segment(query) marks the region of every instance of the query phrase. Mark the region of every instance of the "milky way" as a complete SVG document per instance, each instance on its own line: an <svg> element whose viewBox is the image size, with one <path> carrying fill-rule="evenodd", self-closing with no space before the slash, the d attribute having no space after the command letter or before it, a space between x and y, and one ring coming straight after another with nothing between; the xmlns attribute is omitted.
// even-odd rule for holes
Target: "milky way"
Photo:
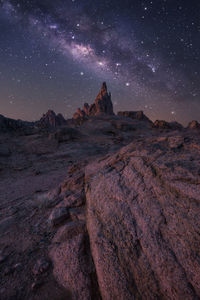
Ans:
<svg viewBox="0 0 200 300"><path fill-rule="evenodd" d="M200 119L200 17L200 6L199 1L172 1L168 0L158 1L95 1L74 0L70 1L42 1L36 0L24 1L6 0L1 2L0 21L0 113L9 116L30 119L38 119L43 112L50 108L63 113L66 117L70 117L75 109L86 101L90 103L94 101L95 96L102 81L106 80L111 91L115 110L135 110L142 109L151 119L164 118L168 120L175 120L185 123L192 119Z"/></svg>

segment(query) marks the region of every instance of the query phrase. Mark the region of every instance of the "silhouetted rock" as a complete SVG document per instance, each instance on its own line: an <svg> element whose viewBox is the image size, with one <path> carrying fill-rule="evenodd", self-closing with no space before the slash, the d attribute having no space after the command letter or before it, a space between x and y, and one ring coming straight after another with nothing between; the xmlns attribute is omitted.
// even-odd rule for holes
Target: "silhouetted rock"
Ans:
<svg viewBox="0 0 200 300"><path fill-rule="evenodd" d="M162 129L166 129L175 130L183 129L183 126L177 122L176 121L172 122L168 122L163 120L156 120L153 125L154 128Z"/></svg>
<svg viewBox="0 0 200 300"><path fill-rule="evenodd" d="M50 110L48 110L48 112L42 116L42 117L37 123L38 126L42 128L51 127L57 127L62 126L67 124L67 122L62 115L62 114L59 113L57 116L54 111Z"/></svg>
<svg viewBox="0 0 200 300"><path fill-rule="evenodd" d="M104 114L107 115L114 115L113 109L113 105L111 99L111 93L108 93L107 88L106 82L103 82L101 89L95 100L95 102L89 106L89 104L87 103L85 103L83 109L78 108L76 113L73 116L74 119L79 119L77 118L83 119L88 116L95 116Z"/></svg>
<svg viewBox="0 0 200 300"><path fill-rule="evenodd" d="M119 116L121 116L130 118L136 120L148 121L148 122L152 123L152 121L142 112L144 111L121 111L116 114Z"/></svg>
<svg viewBox="0 0 200 300"><path fill-rule="evenodd" d="M194 120L189 123L187 128L190 129L200 129L200 123L195 120Z"/></svg>
<svg viewBox="0 0 200 300"><path fill-rule="evenodd" d="M97 96L95 100L95 105L90 106L89 111L89 115L105 114L112 115L114 114L113 109L113 105L111 99L111 94L107 92L107 86L105 82L102 85L101 90Z"/></svg>
<svg viewBox="0 0 200 300"><path fill-rule="evenodd" d="M32 122L28 122L20 120L17 120L5 117L2 115L0 115L0 132L18 132L22 133L27 134L27 135L32 133L34 128L34 123Z"/></svg>

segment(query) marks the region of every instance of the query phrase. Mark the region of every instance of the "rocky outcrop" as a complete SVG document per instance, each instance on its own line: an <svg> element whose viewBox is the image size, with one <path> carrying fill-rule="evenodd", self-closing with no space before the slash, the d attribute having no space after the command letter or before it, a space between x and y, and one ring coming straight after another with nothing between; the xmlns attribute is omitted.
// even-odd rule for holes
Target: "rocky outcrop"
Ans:
<svg viewBox="0 0 200 300"><path fill-rule="evenodd" d="M93 115L102 114L112 115L114 114L113 109L113 105L111 99L111 93L108 93L107 90L107 86L105 82L102 85L101 90L97 96L95 100L95 101L94 105L90 106L89 111L89 115Z"/></svg>
<svg viewBox="0 0 200 300"><path fill-rule="evenodd" d="M53 126L42 129L37 127L36 133L30 136L4 133L0 133L0 246L0 270L2 279L0 283L0 300L15 299L71 299L94 300L121 299L200 299L200 265L199 261L200 231L199 221L200 151L200 138L199 131L189 129L177 130L180 126L163 123L156 130L141 112L124 112L118 116L101 112L90 116L90 106L85 103L83 111L88 121L75 129L75 121L67 120L67 126L54 127L56 123L53 117ZM99 99L106 91L105 84Z"/></svg>
<svg viewBox="0 0 200 300"><path fill-rule="evenodd" d="M189 123L187 128L190 129L200 129L200 123L195 120L194 120Z"/></svg>
<svg viewBox="0 0 200 300"><path fill-rule="evenodd" d="M183 126L177 122L176 121L172 122L168 122L163 120L156 120L153 125L153 128L164 129L174 130L178 130L183 129Z"/></svg>
<svg viewBox="0 0 200 300"><path fill-rule="evenodd" d="M87 115L83 109L82 111L79 107L76 112L75 114L74 112L73 119L76 119L81 118L81 119L85 117L86 115L87 117Z"/></svg>
<svg viewBox="0 0 200 300"><path fill-rule="evenodd" d="M95 299L197 299L200 295L200 265L198 261L198 254L200 242L199 232L199 195L200 143L198 139L186 137L182 135L172 135L170 136L149 137L135 141L114 154L100 159L86 166L78 164L68 170L68 176L58 190L57 197L60 197L60 203L56 206L69 209L70 217L59 229L54 237L50 252L54 267L54 275L60 284L71 292L72 299L92 299L96 290Z"/></svg>
<svg viewBox="0 0 200 300"><path fill-rule="evenodd" d="M54 111L50 110L48 110L48 111L45 115L44 113L42 117L37 123L37 125L42 128L51 127L55 128L56 127L62 126L67 124L67 122L64 118L60 113L56 115Z"/></svg>
<svg viewBox="0 0 200 300"><path fill-rule="evenodd" d="M173 152L170 146L171 140L167 138L159 139L150 139L149 142L133 143L123 149L118 153L106 159L90 165L86 170L86 175L87 227L90 239L91 250L95 266L102 299L197 299L200 294L200 265L198 259L198 251L200 243L199 230L199 189L200 179L198 174L200 153L197 149L191 152L191 146L187 143L183 143L183 148L179 148L173 145ZM189 160L193 154L196 162ZM179 142L181 137L173 137L173 142L176 138Z"/></svg>
<svg viewBox="0 0 200 300"><path fill-rule="evenodd" d="M94 103L90 105L87 103L85 103L83 109L78 108L76 112L73 116L74 119L83 118L91 116L102 115L102 114L109 115L114 115L113 109L113 105L111 99L111 95L109 92L108 94L106 82L103 82L101 89L99 93L96 98Z"/></svg>
<svg viewBox="0 0 200 300"><path fill-rule="evenodd" d="M20 120L17 120L5 117L2 115L0 115L0 132L22 132L25 134L30 134L28 133L32 131L30 130L33 130L34 124L33 122L28 122Z"/></svg>
<svg viewBox="0 0 200 300"><path fill-rule="evenodd" d="M152 123L152 121L142 112L144 111L121 111L116 114L119 116L126 117L136 120L148 121L148 122Z"/></svg>

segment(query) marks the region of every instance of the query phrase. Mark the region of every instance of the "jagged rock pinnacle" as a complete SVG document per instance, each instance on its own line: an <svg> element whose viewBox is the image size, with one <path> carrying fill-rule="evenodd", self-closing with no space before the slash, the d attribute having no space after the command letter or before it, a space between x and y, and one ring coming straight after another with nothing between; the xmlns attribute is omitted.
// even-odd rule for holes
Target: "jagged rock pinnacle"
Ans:
<svg viewBox="0 0 200 300"><path fill-rule="evenodd" d="M103 82L101 89L102 92L105 92L103 91L107 92L107 86L106 82Z"/></svg>
<svg viewBox="0 0 200 300"><path fill-rule="evenodd" d="M93 116L101 114L112 115L114 115L113 109L113 105L111 99L111 93L108 93L107 90L107 86L106 82L103 82L102 85L101 89L95 100L95 102L89 106L88 103L85 103L83 109L76 112L73 117L75 119L82 118L85 116Z"/></svg>

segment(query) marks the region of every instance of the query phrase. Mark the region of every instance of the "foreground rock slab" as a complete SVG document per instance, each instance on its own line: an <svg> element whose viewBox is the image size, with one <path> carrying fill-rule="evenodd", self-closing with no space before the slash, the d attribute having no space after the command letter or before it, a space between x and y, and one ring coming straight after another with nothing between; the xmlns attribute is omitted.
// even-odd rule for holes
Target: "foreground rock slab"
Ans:
<svg viewBox="0 0 200 300"><path fill-rule="evenodd" d="M92 255L96 269L99 287L103 299L197 299L200 295L200 271L199 254L200 238L199 234L200 200L199 191L200 177L198 173L200 165L200 152L188 143L183 143L184 146L170 149L168 139L160 139L160 141L152 139L149 145L142 142L137 144L133 143L106 159L89 165L86 170L87 227L89 235ZM191 161L191 154L196 158ZM186 152L190 148L192 152Z"/></svg>

